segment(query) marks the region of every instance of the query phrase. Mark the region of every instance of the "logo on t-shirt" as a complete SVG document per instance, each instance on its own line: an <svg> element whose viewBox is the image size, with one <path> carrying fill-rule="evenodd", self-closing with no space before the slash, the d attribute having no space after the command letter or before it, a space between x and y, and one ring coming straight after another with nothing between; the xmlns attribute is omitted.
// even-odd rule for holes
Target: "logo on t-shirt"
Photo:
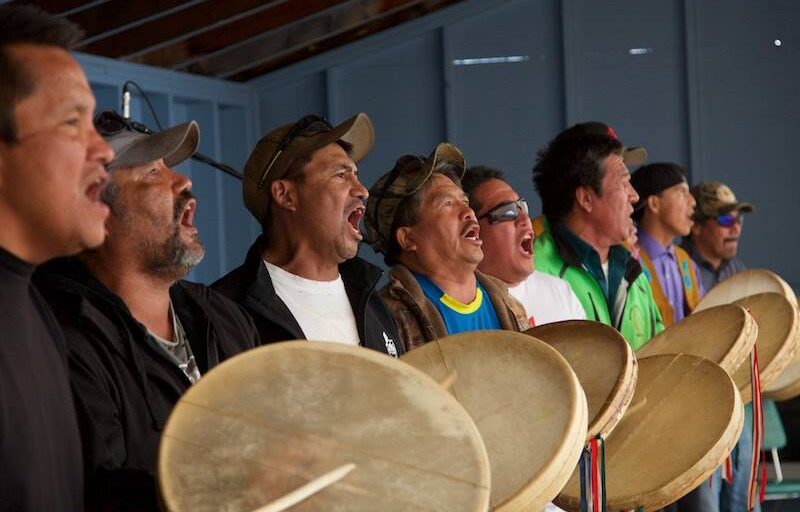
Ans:
<svg viewBox="0 0 800 512"><path fill-rule="evenodd" d="M386 350L387 348L387 353L393 357L398 357L398 353L394 341L387 335L385 331L382 333L384 339Z"/></svg>

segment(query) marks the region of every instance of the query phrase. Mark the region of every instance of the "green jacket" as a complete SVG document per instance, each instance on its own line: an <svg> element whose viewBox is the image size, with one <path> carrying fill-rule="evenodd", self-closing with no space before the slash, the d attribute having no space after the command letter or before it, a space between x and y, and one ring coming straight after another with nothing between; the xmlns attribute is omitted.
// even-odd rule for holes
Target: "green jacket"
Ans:
<svg viewBox="0 0 800 512"><path fill-rule="evenodd" d="M535 265L537 270L558 277L567 281L583 306L588 320L598 321L617 328L635 351L642 347L653 336L664 329L662 319L654 300L648 280L636 258L629 258L625 271L625 275L615 295L615 307L610 311L603 290L593 276L585 270L566 241L555 239L545 218L542 222L538 222L535 244Z"/></svg>

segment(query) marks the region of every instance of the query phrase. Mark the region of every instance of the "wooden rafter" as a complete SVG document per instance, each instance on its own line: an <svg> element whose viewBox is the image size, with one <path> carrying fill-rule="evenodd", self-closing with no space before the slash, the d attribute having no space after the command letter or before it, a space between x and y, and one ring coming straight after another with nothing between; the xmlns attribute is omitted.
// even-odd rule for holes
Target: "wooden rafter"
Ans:
<svg viewBox="0 0 800 512"><path fill-rule="evenodd" d="M335 48L363 38L455 3L461 0L427 0L420 2L404 2L400 0L394 0L386 4L392 4L392 8L386 10L381 17L375 18L368 23L360 24L311 44L285 51L261 62L254 62L248 67L225 77L237 81L246 81ZM397 7L398 3L404 3L405 6Z"/></svg>
<svg viewBox="0 0 800 512"><path fill-rule="evenodd" d="M336 6L275 29L268 31L208 56L192 64L187 70L196 73L227 78L242 72L255 65L259 65L309 46L317 44L331 37L366 26L370 23L423 2L425 0L349 0Z"/></svg>
<svg viewBox="0 0 800 512"><path fill-rule="evenodd" d="M286 1L277 3L268 8L186 39L179 40L169 45L136 57L130 60L144 64L175 69L185 69L198 59L265 32L296 21L341 3L343 0L305 0L292 2Z"/></svg>
<svg viewBox="0 0 800 512"><path fill-rule="evenodd" d="M87 45L81 50L114 58L129 59L136 55L146 53L168 41L177 40L209 29L216 26L222 21L257 9L261 9L273 3L262 0L228 0L224 1L205 2L187 9L154 20Z"/></svg>
<svg viewBox="0 0 800 512"><path fill-rule="evenodd" d="M444 7L461 0L152 0L142 1L120 0L12 0L9 4L32 4L79 24L88 35L77 51L154 66L240 81L244 81L350 42Z"/></svg>

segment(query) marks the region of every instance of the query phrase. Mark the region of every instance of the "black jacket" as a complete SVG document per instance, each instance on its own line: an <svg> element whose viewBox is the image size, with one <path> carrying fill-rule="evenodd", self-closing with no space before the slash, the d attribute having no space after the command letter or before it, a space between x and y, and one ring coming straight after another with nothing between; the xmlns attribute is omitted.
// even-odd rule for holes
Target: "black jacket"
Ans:
<svg viewBox="0 0 800 512"><path fill-rule="evenodd" d="M87 490L87 509L92 510L157 510L155 479L160 435L173 406L190 385L189 378L153 344L142 325L134 319L124 302L95 279L78 260L69 259L50 263L37 270L35 282L56 314L66 336L70 376L82 436ZM201 375L223 360L258 345L257 331L251 319L239 306L205 286L181 280L170 289L173 305L187 336Z"/></svg>
<svg viewBox="0 0 800 512"><path fill-rule="evenodd" d="M214 289L245 307L252 316L264 344L274 342L306 338L295 318L275 291L268 272L261 258L263 237L259 237L251 247L243 264L211 285ZM361 345L397 357L404 352L403 345L399 340L394 322L385 306L373 292L382 274L379 268L357 257L340 264L339 269L355 318Z"/></svg>

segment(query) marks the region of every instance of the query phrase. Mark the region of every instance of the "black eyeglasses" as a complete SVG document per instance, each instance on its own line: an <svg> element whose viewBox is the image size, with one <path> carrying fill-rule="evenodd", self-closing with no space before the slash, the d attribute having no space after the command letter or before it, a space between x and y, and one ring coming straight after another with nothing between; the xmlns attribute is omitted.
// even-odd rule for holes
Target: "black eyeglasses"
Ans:
<svg viewBox="0 0 800 512"><path fill-rule="evenodd" d="M479 217L478 220L485 218L489 218L489 223L493 224L510 221L515 221L519 217L520 212L526 216L529 214L529 209L526 201L523 197L515 201L503 203L493 208Z"/></svg>
<svg viewBox="0 0 800 512"><path fill-rule="evenodd" d="M145 134L151 134L154 132L143 124L125 118L119 114L111 110L104 110L95 117L94 124L101 136L112 136L125 131L133 131Z"/></svg>
<svg viewBox="0 0 800 512"><path fill-rule="evenodd" d="M314 127L313 134L333 130L332 126L325 118L315 115L307 115L296 122L291 128L278 145L269 162L262 172L258 182L258 189L262 190L269 172L282 153L297 137L306 132L311 132Z"/></svg>

